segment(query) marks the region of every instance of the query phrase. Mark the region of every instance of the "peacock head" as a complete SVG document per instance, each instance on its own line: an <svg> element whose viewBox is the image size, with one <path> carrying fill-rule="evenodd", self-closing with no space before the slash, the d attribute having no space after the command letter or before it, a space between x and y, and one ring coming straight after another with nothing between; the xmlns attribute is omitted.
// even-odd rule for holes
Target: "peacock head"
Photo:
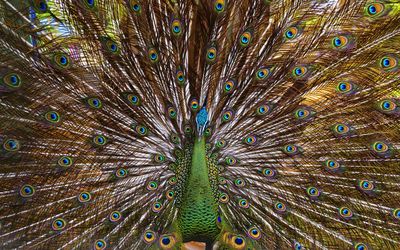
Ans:
<svg viewBox="0 0 400 250"><path fill-rule="evenodd" d="M196 121L198 137L200 138L203 134L209 122L208 116L208 112L205 106L204 105L198 113L197 113L196 117Z"/></svg>

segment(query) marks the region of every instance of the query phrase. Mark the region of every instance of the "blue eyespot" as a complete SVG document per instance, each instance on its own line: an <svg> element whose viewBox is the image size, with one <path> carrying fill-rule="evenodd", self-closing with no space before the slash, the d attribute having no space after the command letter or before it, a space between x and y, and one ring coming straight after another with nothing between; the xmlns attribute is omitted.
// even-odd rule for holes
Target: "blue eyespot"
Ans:
<svg viewBox="0 0 400 250"><path fill-rule="evenodd" d="M97 250L102 250L106 248L107 247L107 243L102 239L98 239L100 240L96 240L94 244L94 248Z"/></svg>
<svg viewBox="0 0 400 250"><path fill-rule="evenodd" d="M368 8L368 12L372 15L375 15L377 12L376 7L374 5L370 5Z"/></svg>
<svg viewBox="0 0 400 250"><path fill-rule="evenodd" d="M342 44L342 40L341 42L340 38L336 38L338 37L334 38L334 42L333 40L335 46L338 47L340 47Z"/></svg>
<svg viewBox="0 0 400 250"><path fill-rule="evenodd" d="M390 60L386 58L382 60L382 66L387 67L391 66L390 65Z"/></svg>
<svg viewBox="0 0 400 250"><path fill-rule="evenodd" d="M68 63L68 59L64 56L61 56L60 58L60 62L62 65L66 65Z"/></svg>
<svg viewBox="0 0 400 250"><path fill-rule="evenodd" d="M10 78L12 84L15 85L18 81L18 77L16 75L12 75Z"/></svg>
<svg viewBox="0 0 400 250"><path fill-rule="evenodd" d="M165 245L168 245L170 243L170 239L166 237L162 239L162 243Z"/></svg>
<svg viewBox="0 0 400 250"><path fill-rule="evenodd" d="M25 184L27 185L25 185L21 187L19 192L22 197L27 198L33 196L35 192L35 190L33 186L29 185Z"/></svg>
<svg viewBox="0 0 400 250"><path fill-rule="evenodd" d="M14 152L19 150L20 149L20 145L19 141L18 141L14 139L8 139L4 142L3 147L3 149L9 152Z"/></svg>
<svg viewBox="0 0 400 250"><path fill-rule="evenodd" d="M44 2L40 2L39 5L39 9L42 11L46 11L47 9L47 4Z"/></svg>
<svg viewBox="0 0 400 250"><path fill-rule="evenodd" d="M241 238L237 238L236 237L235 242L237 245L242 245L243 243L243 239Z"/></svg>

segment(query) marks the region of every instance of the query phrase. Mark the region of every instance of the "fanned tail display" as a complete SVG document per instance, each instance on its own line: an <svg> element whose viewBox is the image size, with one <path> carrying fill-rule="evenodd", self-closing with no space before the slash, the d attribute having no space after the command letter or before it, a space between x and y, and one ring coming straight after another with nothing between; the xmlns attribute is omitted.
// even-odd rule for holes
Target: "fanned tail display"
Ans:
<svg viewBox="0 0 400 250"><path fill-rule="evenodd" d="M34 0L28 1L0 0L0 249L190 249L190 242L202 242L205 249L357 249L400 249L400 2L396 0Z"/></svg>

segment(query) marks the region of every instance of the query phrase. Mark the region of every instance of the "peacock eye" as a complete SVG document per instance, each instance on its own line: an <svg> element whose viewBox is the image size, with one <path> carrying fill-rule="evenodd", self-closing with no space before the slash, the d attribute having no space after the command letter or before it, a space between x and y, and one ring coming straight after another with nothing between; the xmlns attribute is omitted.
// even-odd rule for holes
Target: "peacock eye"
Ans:
<svg viewBox="0 0 400 250"><path fill-rule="evenodd" d="M232 93L236 85L236 81L232 79L227 80L224 84L224 91L227 95L228 94Z"/></svg>
<svg viewBox="0 0 400 250"><path fill-rule="evenodd" d="M255 136L251 135L246 137L243 139L243 142L248 145L252 145L256 144L257 140L257 138Z"/></svg>
<svg viewBox="0 0 400 250"><path fill-rule="evenodd" d="M48 6L45 0L33 0L35 1L31 1L33 6L32 6L36 11L40 13L44 13L48 11Z"/></svg>
<svg viewBox="0 0 400 250"><path fill-rule="evenodd" d="M397 208L393 210L392 215L396 220L400 220L400 208Z"/></svg>
<svg viewBox="0 0 400 250"><path fill-rule="evenodd" d="M167 190L166 192L166 196L168 200L172 200L174 198L175 192L172 190Z"/></svg>
<svg viewBox="0 0 400 250"><path fill-rule="evenodd" d="M177 116L177 112L175 108L173 107L169 107L167 110L167 112L169 116L171 119L175 119Z"/></svg>
<svg viewBox="0 0 400 250"><path fill-rule="evenodd" d="M297 36L298 38L299 32L299 31L297 27L290 27L285 31L284 35L285 33L285 38L288 40L292 40L296 38Z"/></svg>
<svg viewBox="0 0 400 250"><path fill-rule="evenodd" d="M146 230L144 233L142 239L146 242L144 243L150 244L154 242L157 238L156 233L154 231L150 230Z"/></svg>
<svg viewBox="0 0 400 250"><path fill-rule="evenodd" d="M45 118L49 123L53 123L54 124L59 122L60 120L60 115L55 111L50 111L45 114Z"/></svg>
<svg viewBox="0 0 400 250"><path fill-rule="evenodd" d="M88 103L89 107L96 109L98 109L102 108L102 103L100 99L95 97L91 97L93 98L88 98L87 101L87 105Z"/></svg>
<svg viewBox="0 0 400 250"><path fill-rule="evenodd" d="M240 38L240 45L243 47L247 47L250 43L252 39L252 34L248 31L247 31L243 33Z"/></svg>
<svg viewBox="0 0 400 250"><path fill-rule="evenodd" d="M105 136L101 135L96 135L93 139L93 143L97 146L102 146L106 144L107 142L107 138Z"/></svg>
<svg viewBox="0 0 400 250"><path fill-rule="evenodd" d="M234 116L234 112L232 110L229 110L225 111L222 115L222 122L228 122L232 120Z"/></svg>
<svg viewBox="0 0 400 250"><path fill-rule="evenodd" d="M275 170L271 168L264 168L262 172L264 175L265 176L269 178L275 177L277 173L276 170Z"/></svg>
<svg viewBox="0 0 400 250"><path fill-rule="evenodd" d="M10 89L16 89L20 87L21 87L22 83L20 75L16 73L11 73L4 75L0 80L0 84L5 86Z"/></svg>
<svg viewBox="0 0 400 250"><path fill-rule="evenodd" d="M176 81L179 86L184 86L185 84L185 75L182 69L180 68L179 67L176 71L175 75Z"/></svg>
<svg viewBox="0 0 400 250"><path fill-rule="evenodd" d="M353 212L347 207L342 207L340 208L339 209L339 214L342 218L347 219L351 218L353 216Z"/></svg>
<svg viewBox="0 0 400 250"><path fill-rule="evenodd" d="M245 181L241 178L239 178L234 181L234 182L237 187L241 187L245 186Z"/></svg>
<svg viewBox="0 0 400 250"><path fill-rule="evenodd" d="M160 212L162 210L163 206L161 202L154 202L152 206L152 211L156 213Z"/></svg>
<svg viewBox="0 0 400 250"><path fill-rule="evenodd" d="M232 244L235 250L236 249L244 249L242 248L246 245L244 237L240 236L241 235L237 235L233 237L232 238Z"/></svg>
<svg viewBox="0 0 400 250"><path fill-rule="evenodd" d="M193 132L193 131L190 125L185 125L184 130L185 134L192 134Z"/></svg>
<svg viewBox="0 0 400 250"><path fill-rule="evenodd" d="M153 160L157 163L164 163L166 159L164 155L162 154L155 154L153 158Z"/></svg>
<svg viewBox="0 0 400 250"><path fill-rule="evenodd" d="M109 52L113 54L118 54L120 52L119 47L115 41L108 37L101 37L100 40L101 40L103 49L107 52Z"/></svg>
<svg viewBox="0 0 400 250"><path fill-rule="evenodd" d="M225 159L225 162L226 164L231 166L237 163L237 160L231 156L227 156Z"/></svg>
<svg viewBox="0 0 400 250"><path fill-rule="evenodd" d="M212 47L214 46L211 47L207 49L206 58L209 63L211 63L215 62L217 55L217 51L216 47Z"/></svg>
<svg viewBox="0 0 400 250"><path fill-rule="evenodd" d="M20 144L18 140L14 139L7 139L3 144L3 149L6 151L11 152L15 152L19 150L20 148Z"/></svg>
<svg viewBox="0 0 400 250"><path fill-rule="evenodd" d="M94 7L96 2L96 0L83 0L86 4L88 7Z"/></svg>
<svg viewBox="0 0 400 250"><path fill-rule="evenodd" d="M128 173L127 170L123 169L125 168L119 168L121 169L117 169L117 171L115 173L116 177L121 178L126 177Z"/></svg>
<svg viewBox="0 0 400 250"><path fill-rule="evenodd" d="M381 68L386 71L391 71L397 68L398 64L398 59L392 56L386 56L382 58L381 57L380 64Z"/></svg>
<svg viewBox="0 0 400 250"><path fill-rule="evenodd" d="M158 183L155 181L150 181L147 185L147 190L152 191L156 190L158 187Z"/></svg>
<svg viewBox="0 0 400 250"><path fill-rule="evenodd" d="M168 180L168 184L171 185L175 185L177 182L177 178L174 176L172 177Z"/></svg>
<svg viewBox="0 0 400 250"><path fill-rule="evenodd" d="M310 187L306 189L307 194L311 197L309 198L316 198L320 196L321 192L315 187Z"/></svg>
<svg viewBox="0 0 400 250"><path fill-rule="evenodd" d="M211 136L212 132L212 129L210 128L206 128L206 130L204 132L205 136L207 137Z"/></svg>
<svg viewBox="0 0 400 250"><path fill-rule="evenodd" d="M159 58L159 56L157 50L153 48L152 48L148 50L148 55L151 62L154 63L158 62Z"/></svg>
<svg viewBox="0 0 400 250"><path fill-rule="evenodd" d="M229 202L229 195L225 193L221 193L219 197L219 202L224 203L225 203L225 204Z"/></svg>
<svg viewBox="0 0 400 250"><path fill-rule="evenodd" d="M159 243L162 249L171 249L175 246L176 242L176 240L174 236L170 235L162 235L161 237L160 235Z"/></svg>
<svg viewBox="0 0 400 250"><path fill-rule="evenodd" d="M247 231L247 235L251 238L257 240L261 238L261 233L259 229L257 227L253 226L254 227L250 227Z"/></svg>
<svg viewBox="0 0 400 250"><path fill-rule="evenodd" d="M66 221L61 218L57 218L59 219L55 219L52 223L52 229L55 231L59 231L63 230L66 226Z"/></svg>
<svg viewBox="0 0 400 250"><path fill-rule="evenodd" d="M220 141L219 139L216 143L217 148L224 148L226 145L226 141L222 139Z"/></svg>
<svg viewBox="0 0 400 250"><path fill-rule="evenodd" d="M239 200L238 203L241 208L249 208L249 204L247 200L243 198Z"/></svg>
<svg viewBox="0 0 400 250"><path fill-rule="evenodd" d="M378 3L371 3L366 5L366 11L367 15L372 17L379 16L383 13L385 9L385 5L377 2Z"/></svg>
<svg viewBox="0 0 400 250"><path fill-rule="evenodd" d="M136 125L135 128L135 130L139 136L146 136L148 134L148 130L145 126L141 125Z"/></svg>
<svg viewBox="0 0 400 250"><path fill-rule="evenodd" d="M259 80L264 80L271 75L271 70L269 68L263 67L265 68L260 68L260 69L256 71L256 79Z"/></svg>
<svg viewBox="0 0 400 250"><path fill-rule="evenodd" d="M225 0L215 0L214 4L214 8L215 10L218 14L224 11L225 9Z"/></svg>
<svg viewBox="0 0 400 250"><path fill-rule="evenodd" d="M118 222L122 217L121 213L118 211L114 211L112 212L111 212L109 216L109 220L112 222Z"/></svg>
<svg viewBox="0 0 400 250"><path fill-rule="evenodd" d="M170 141L175 144L179 144L180 143L180 139L178 135L173 133L173 134L170 135Z"/></svg>
<svg viewBox="0 0 400 250"><path fill-rule="evenodd" d="M141 100L139 96L134 94L128 94L127 96L127 100L130 101L128 102L134 106L139 106L141 104Z"/></svg>
<svg viewBox="0 0 400 250"><path fill-rule="evenodd" d="M367 250L369 249L367 245L363 243L358 243L354 245L354 249L357 250Z"/></svg>
<svg viewBox="0 0 400 250"><path fill-rule="evenodd" d="M104 250L107 246L107 245L106 241L102 239L97 239L99 240L96 240L94 244L94 248L97 250Z"/></svg>
<svg viewBox="0 0 400 250"><path fill-rule="evenodd" d="M377 153L384 153L388 151L389 149L388 143L387 145L386 143L379 141L372 143L372 149Z"/></svg>
<svg viewBox="0 0 400 250"><path fill-rule="evenodd" d="M72 158L67 156L64 156L60 158L59 159L57 162L57 163L60 167L64 167L65 168L70 167L73 163L73 162Z"/></svg>
<svg viewBox="0 0 400 250"><path fill-rule="evenodd" d="M24 198L28 198L33 196L35 192L35 190L33 186L26 184L24 185L20 188L19 194Z"/></svg>
<svg viewBox="0 0 400 250"><path fill-rule="evenodd" d="M53 63L58 67L56 68L65 69L66 69L70 67L71 63L70 57L67 54L63 53L55 53L52 58Z"/></svg>
<svg viewBox="0 0 400 250"><path fill-rule="evenodd" d="M256 111L256 115L259 116L263 116L269 114L271 110L271 107L270 106L266 104L264 104L260 105L259 107L257 107Z"/></svg>
<svg viewBox="0 0 400 250"><path fill-rule="evenodd" d="M312 112L311 114L310 108L306 107L302 107L304 108L300 108L296 110L295 109L294 115L297 120L306 120L312 116Z"/></svg>
<svg viewBox="0 0 400 250"><path fill-rule="evenodd" d="M177 36L180 36L178 35L182 34L182 25L180 20L176 19L175 18L172 22L171 29L173 34Z"/></svg>
<svg viewBox="0 0 400 250"><path fill-rule="evenodd" d="M343 48L347 46L349 42L348 38L345 36L337 36L332 39L332 43L333 47L339 49Z"/></svg>
<svg viewBox="0 0 400 250"><path fill-rule="evenodd" d="M193 111L197 111L199 108L199 103L197 99L192 99L190 102L190 107Z"/></svg>
<svg viewBox="0 0 400 250"><path fill-rule="evenodd" d="M336 87L336 91L339 93L343 94L347 94L352 93L355 88L354 84L350 82L339 82Z"/></svg>
<svg viewBox="0 0 400 250"><path fill-rule="evenodd" d="M302 66L299 66L295 67L292 71L292 75L296 78L302 78L307 72L308 71L306 67Z"/></svg>
<svg viewBox="0 0 400 250"><path fill-rule="evenodd" d="M289 145L284 146L284 148L283 148L285 153L289 155L294 155L298 153L298 148L297 146L293 144L289 144Z"/></svg>
<svg viewBox="0 0 400 250"><path fill-rule="evenodd" d="M367 180L360 180L359 183L359 189L363 191L372 191L375 187L375 185L371 182Z"/></svg>
<svg viewBox="0 0 400 250"><path fill-rule="evenodd" d="M302 250L303 248L301 244L299 242L295 241L293 244L293 248L296 250Z"/></svg>
<svg viewBox="0 0 400 250"><path fill-rule="evenodd" d="M332 129L334 134L338 136L342 136L347 134L350 130L350 127L349 126L345 124L340 123L335 125L334 125Z"/></svg>
<svg viewBox="0 0 400 250"><path fill-rule="evenodd" d="M286 212L286 205L281 202L276 202L274 205L275 210L280 213L282 213Z"/></svg>
<svg viewBox="0 0 400 250"><path fill-rule="evenodd" d="M325 161L325 164L324 164L327 169L330 170L334 170L339 168L340 164L337 162L333 160L329 160Z"/></svg>
<svg viewBox="0 0 400 250"><path fill-rule="evenodd" d="M397 106L393 101L387 100L383 100L385 101L382 101L380 106L382 110L387 112L388 111L393 111Z"/></svg>
<svg viewBox="0 0 400 250"><path fill-rule="evenodd" d="M90 193L88 192L83 192L81 193L80 193L78 197L78 201L82 203L86 203L90 201L91 199L92 198Z"/></svg>
<svg viewBox="0 0 400 250"><path fill-rule="evenodd" d="M133 9L134 14L138 15L141 14L141 10L142 10L141 6L137 0L131 0L129 1L129 5L130 7L132 11Z"/></svg>

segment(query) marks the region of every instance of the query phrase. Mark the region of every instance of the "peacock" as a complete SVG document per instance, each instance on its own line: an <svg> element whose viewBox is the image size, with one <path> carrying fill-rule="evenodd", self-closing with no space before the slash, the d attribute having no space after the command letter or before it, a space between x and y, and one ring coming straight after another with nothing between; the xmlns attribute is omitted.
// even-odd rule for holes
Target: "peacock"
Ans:
<svg viewBox="0 0 400 250"><path fill-rule="evenodd" d="M0 0L0 249L160 249L165 250L198 249L217 250L316 249L361 250L400 249L400 2L395 0L25 0Z"/></svg>

